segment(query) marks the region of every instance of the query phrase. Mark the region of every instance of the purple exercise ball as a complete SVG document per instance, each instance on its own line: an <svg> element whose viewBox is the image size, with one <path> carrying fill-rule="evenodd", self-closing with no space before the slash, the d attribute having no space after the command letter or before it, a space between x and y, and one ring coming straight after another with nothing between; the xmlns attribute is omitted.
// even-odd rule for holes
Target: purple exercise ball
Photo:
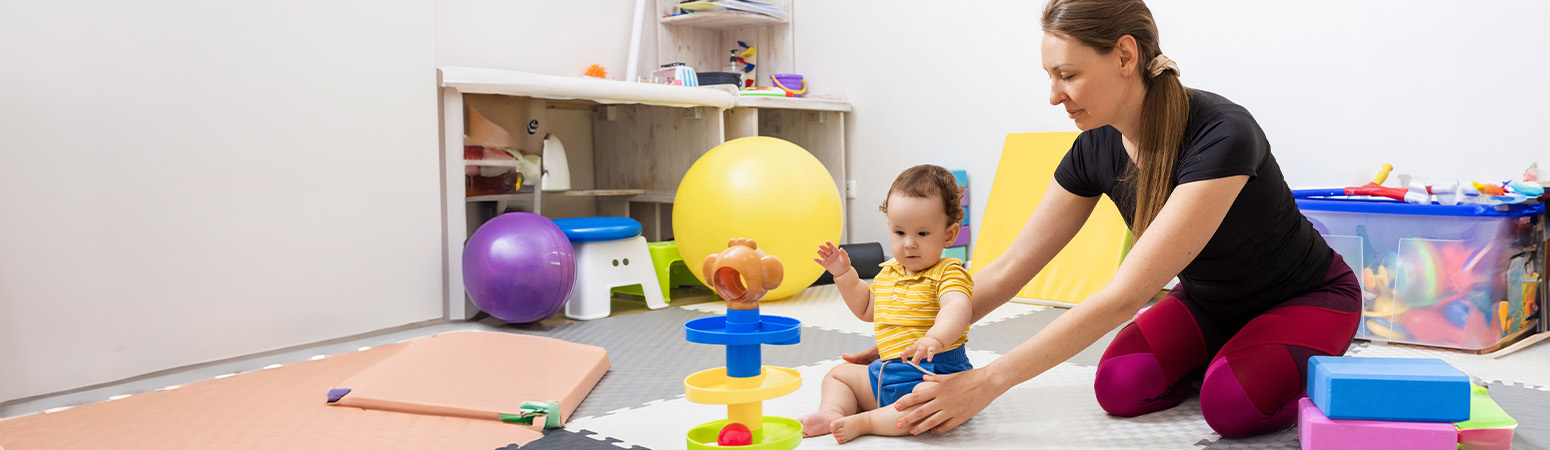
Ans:
<svg viewBox="0 0 1550 450"><path fill-rule="evenodd" d="M463 278L466 290L474 304L494 317L510 323L524 323L538 321L554 315L566 303L575 282L576 266L573 247L563 232L548 218L533 213L515 212L501 215L482 225L468 240L463 251Z"/></svg>

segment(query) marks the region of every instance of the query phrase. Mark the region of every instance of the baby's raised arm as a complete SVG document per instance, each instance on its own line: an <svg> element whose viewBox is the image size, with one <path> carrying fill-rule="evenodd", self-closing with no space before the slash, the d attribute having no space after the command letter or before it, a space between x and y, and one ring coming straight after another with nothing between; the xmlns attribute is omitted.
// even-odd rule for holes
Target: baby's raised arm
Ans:
<svg viewBox="0 0 1550 450"><path fill-rule="evenodd" d="M834 283L839 290L843 299L852 312L860 319L867 322L873 322L873 296L868 284L861 280L858 273L852 268L850 259L846 251L828 240L817 248L817 256L814 261L824 267L834 277Z"/></svg>

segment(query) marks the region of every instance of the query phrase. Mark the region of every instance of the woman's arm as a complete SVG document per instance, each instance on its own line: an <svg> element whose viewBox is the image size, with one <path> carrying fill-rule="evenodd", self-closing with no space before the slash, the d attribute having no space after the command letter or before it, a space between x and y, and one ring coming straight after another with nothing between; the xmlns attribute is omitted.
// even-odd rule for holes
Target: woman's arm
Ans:
<svg viewBox="0 0 1550 450"><path fill-rule="evenodd" d="M902 397L895 406L901 410L920 405L901 420L902 424L912 424L911 433L929 430L938 433L950 430L980 411L1006 390L1043 372L1083 350L1109 331L1127 321L1171 279L1192 261L1215 233L1236 197L1248 180L1246 175L1188 183L1176 187L1159 215L1129 253L1111 282L1098 292L1060 316L1030 339L983 368L946 376L928 376L925 380L940 383Z"/></svg>

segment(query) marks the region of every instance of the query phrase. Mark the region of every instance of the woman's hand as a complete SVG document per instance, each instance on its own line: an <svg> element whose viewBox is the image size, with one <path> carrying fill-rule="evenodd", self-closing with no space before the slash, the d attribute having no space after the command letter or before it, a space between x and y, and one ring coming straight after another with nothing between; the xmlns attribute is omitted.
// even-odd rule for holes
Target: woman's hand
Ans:
<svg viewBox="0 0 1550 450"><path fill-rule="evenodd" d="M867 349L855 353L842 355L842 359L847 362L854 364L864 365L868 365L872 362L878 360L880 355L880 350L875 345Z"/></svg>
<svg viewBox="0 0 1550 450"><path fill-rule="evenodd" d="M922 337L901 352L902 357L917 364L922 360L931 361L934 355L940 352L944 346L941 341L931 337Z"/></svg>
<svg viewBox="0 0 1550 450"><path fill-rule="evenodd" d="M981 411L1007 389L994 383L988 368L980 368L948 375L926 375L923 380L937 384L922 384L917 390L899 399L893 406L900 411L914 408L894 425L901 428L908 426L911 435L927 431L938 434L951 430Z"/></svg>
<svg viewBox="0 0 1550 450"><path fill-rule="evenodd" d="M830 241L827 241L818 247L817 252L818 256L813 259L822 266L833 276L837 279L841 275L852 269L851 262L847 252L843 249L838 247Z"/></svg>

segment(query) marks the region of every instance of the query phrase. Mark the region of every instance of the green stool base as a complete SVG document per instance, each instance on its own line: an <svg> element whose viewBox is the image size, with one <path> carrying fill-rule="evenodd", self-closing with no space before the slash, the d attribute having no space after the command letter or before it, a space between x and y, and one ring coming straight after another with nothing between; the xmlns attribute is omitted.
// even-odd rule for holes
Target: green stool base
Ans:
<svg viewBox="0 0 1550 450"><path fill-rule="evenodd" d="M671 302L670 292L671 288L679 286L689 286L706 287L683 262L675 241L658 242L648 243L648 247L662 291L664 301ZM643 288L638 284L613 288L612 293L616 295L625 294L640 296L644 296Z"/></svg>

